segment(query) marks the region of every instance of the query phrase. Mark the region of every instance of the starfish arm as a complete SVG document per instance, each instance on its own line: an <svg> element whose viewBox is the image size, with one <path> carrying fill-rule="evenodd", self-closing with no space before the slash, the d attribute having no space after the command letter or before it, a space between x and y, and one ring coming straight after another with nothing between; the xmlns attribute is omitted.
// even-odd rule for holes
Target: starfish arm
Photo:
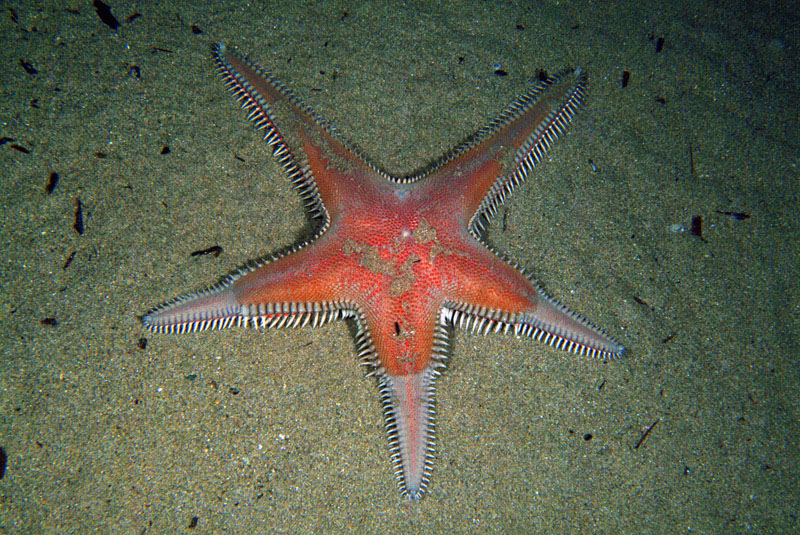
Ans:
<svg viewBox="0 0 800 535"><path fill-rule="evenodd" d="M516 316L514 323L517 334L533 337L557 348L578 354L584 354L598 358L617 358L624 354L625 348L592 323L545 294L541 289L537 287L538 297L535 307Z"/></svg>
<svg viewBox="0 0 800 535"><path fill-rule="evenodd" d="M434 381L439 372L434 365L430 365L420 373L396 376L386 374L379 377L379 387L390 448L391 460L394 467L397 483L402 495L417 500L426 492L434 462L435 436L434 421L435 417L434 400L435 387Z"/></svg>
<svg viewBox="0 0 800 535"><path fill-rule="evenodd" d="M255 64L223 46L214 47L214 59L219 74L227 87L238 99L243 109L249 112L248 117L258 128L264 130L264 137L278 161L284 168L303 199L311 216L324 218L323 231L331 217L335 218L340 209L340 198L336 179L342 174L347 174L354 180L377 180L381 175L376 166L367 162L361 154L341 141L334 127L323 120L279 81Z"/></svg>
<svg viewBox="0 0 800 535"><path fill-rule="evenodd" d="M326 289L336 286L340 277L335 262L322 262L318 260L319 249L310 247L297 248L285 256L268 257L251 263L208 287L173 299L153 309L142 317L143 324L152 331L166 333L180 333L239 326L268 327L298 326L308 324L319 325L338 318L351 317L355 307L345 299Z"/></svg>
<svg viewBox="0 0 800 535"><path fill-rule="evenodd" d="M144 326L151 331L162 333L177 333L194 332L209 329L219 329L241 324L241 307L236 301L234 294L227 289L234 276L229 276L217 283L200 290L174 298L148 311L141 319Z"/></svg>
<svg viewBox="0 0 800 535"><path fill-rule="evenodd" d="M465 330L486 334L490 332L511 332L540 340L554 347L582 355L586 354L596 358L618 358L624 354L626 348L588 320L538 290L539 296L527 311L511 315L502 309L494 309L462 302L448 303L445 312L449 320L456 326Z"/></svg>
<svg viewBox="0 0 800 535"><path fill-rule="evenodd" d="M474 232L481 230L509 194L524 180L552 143L567 128L584 97L587 78L579 69L545 80L510 104L498 117L451 151L440 166L433 171L427 186L431 191L459 198L462 218L469 220L469 228Z"/></svg>
<svg viewBox="0 0 800 535"><path fill-rule="evenodd" d="M602 358L614 358L622 355L625 348L583 317L573 312L544 293L537 283L523 273L513 264L503 258L494 256L488 249L476 249L471 252L468 260L461 260L457 265L460 274L457 285L452 285L445 306L450 320L458 327L478 332L509 331L541 340L555 347L579 354L585 354Z"/></svg>
<svg viewBox="0 0 800 535"><path fill-rule="evenodd" d="M424 305L430 296L416 293L410 287L404 291L396 283L393 291L384 289L377 294L363 298L356 312L357 326L356 342L361 361L372 368L370 375L377 377L389 444L390 456L398 486L403 496L417 500L421 498L426 491L434 461L435 438L434 429L434 381L444 366L449 344L448 333L443 323L437 320L439 313L438 307ZM364 272L363 277L370 282L366 285L374 288L386 284ZM385 294L395 294L387 298Z"/></svg>
<svg viewBox="0 0 800 535"><path fill-rule="evenodd" d="M420 500L426 492L435 460L435 382L444 366L450 349L450 331L446 318L439 312L430 318L430 336L425 335L429 321L415 322L421 328L415 332L395 334L390 341L380 328L370 328L369 313L359 311L357 341L361 358L374 368L372 374L377 378L389 442L390 456L399 489L404 497ZM416 351L416 356L408 355L407 350ZM417 365L424 361L424 366Z"/></svg>

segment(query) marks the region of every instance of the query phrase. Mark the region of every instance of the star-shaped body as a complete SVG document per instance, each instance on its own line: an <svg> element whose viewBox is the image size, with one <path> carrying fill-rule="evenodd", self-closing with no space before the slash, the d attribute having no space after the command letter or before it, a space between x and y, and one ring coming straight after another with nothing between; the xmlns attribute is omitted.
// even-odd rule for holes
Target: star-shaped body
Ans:
<svg viewBox="0 0 800 535"><path fill-rule="evenodd" d="M259 128L304 200L316 229L314 237L280 254L253 261L208 288L169 301L146 314L142 320L149 329L160 332L183 332L240 325L263 327L320 324L337 318L356 321L358 353L378 380L396 476L402 495L419 500L427 489L434 458L434 381L445 364L454 325L479 332L502 331L533 337L571 352L599 357L617 357L625 349L586 320L546 296L529 276L481 240L482 229L509 193L522 182L552 142L567 127L584 95L586 78L579 70L546 80L512 103L498 118L426 169L406 177L392 177L344 143L336 132L265 71L230 50L218 46L213 55L220 75Z"/></svg>

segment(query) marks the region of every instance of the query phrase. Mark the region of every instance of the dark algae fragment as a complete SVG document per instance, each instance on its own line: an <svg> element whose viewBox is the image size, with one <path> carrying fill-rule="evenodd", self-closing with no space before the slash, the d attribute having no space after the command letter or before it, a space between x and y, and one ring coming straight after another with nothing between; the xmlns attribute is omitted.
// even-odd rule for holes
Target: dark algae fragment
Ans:
<svg viewBox="0 0 800 535"><path fill-rule="evenodd" d="M646 441L651 432L660 421L660 417L650 425L642 435L633 449L636 450Z"/></svg>
<svg viewBox="0 0 800 535"><path fill-rule="evenodd" d="M51 172L49 176L48 181L45 187L45 193L50 194L54 191L59 179L59 175L55 172Z"/></svg>
<svg viewBox="0 0 800 535"><path fill-rule="evenodd" d="M729 216L736 220L745 220L751 217L750 213L745 212L741 212L723 211L717 210L716 212L722 215Z"/></svg>
<svg viewBox="0 0 800 535"><path fill-rule="evenodd" d="M72 251L68 257L67 258L62 267L63 271L67 269L74 259L76 254L76 251Z"/></svg>
<svg viewBox="0 0 800 535"><path fill-rule="evenodd" d="M694 215L692 219L690 230L691 234L700 238L703 238L702 231L703 218L699 215Z"/></svg>
<svg viewBox="0 0 800 535"><path fill-rule="evenodd" d="M200 256L211 254L215 257L219 257L219 256L223 251L223 247L216 245L205 249L193 251L190 255L191 257Z"/></svg>
<svg viewBox="0 0 800 535"><path fill-rule="evenodd" d="M75 202L76 207L75 214L75 218L73 226L74 230L80 235L83 235L84 231L84 226L83 215L82 204L79 198Z"/></svg>
<svg viewBox="0 0 800 535"><path fill-rule="evenodd" d="M20 59L19 62L20 66L30 75L34 75L38 73L38 71L30 62Z"/></svg>
<svg viewBox="0 0 800 535"><path fill-rule="evenodd" d="M118 29L119 23L115 16L111 12L110 6L104 3L100 0L93 0L93 6L95 7L97 14L101 20L103 22L107 25L114 30Z"/></svg>
<svg viewBox="0 0 800 535"><path fill-rule="evenodd" d="M4 145L10 143L9 147L25 154L30 154L30 150L23 146L16 143L14 143L15 139L7 137L2 137L0 140L0 145Z"/></svg>

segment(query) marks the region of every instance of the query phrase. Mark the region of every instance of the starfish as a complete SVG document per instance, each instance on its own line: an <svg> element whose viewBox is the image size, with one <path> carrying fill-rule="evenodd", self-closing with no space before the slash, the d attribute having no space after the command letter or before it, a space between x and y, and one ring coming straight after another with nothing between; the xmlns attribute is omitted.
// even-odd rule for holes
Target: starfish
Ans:
<svg viewBox="0 0 800 535"><path fill-rule="evenodd" d="M501 332L534 338L572 353L601 358L619 357L625 348L579 315L547 296L532 277L484 241L486 225L512 191L526 178L555 139L565 131L584 97L587 76L578 69L544 80L513 102L494 120L427 167L407 176L392 176L367 159L269 73L223 45L215 47L213 55L218 74L252 119L303 200L313 226L313 238L249 263L206 288L172 299L142 316L144 326L158 333L183 333L234 326L273 327L316 325L339 319L355 321L357 353L378 383L396 481L403 497L420 500L428 488L434 461L435 439L435 381L445 366L455 326L481 333Z"/></svg>

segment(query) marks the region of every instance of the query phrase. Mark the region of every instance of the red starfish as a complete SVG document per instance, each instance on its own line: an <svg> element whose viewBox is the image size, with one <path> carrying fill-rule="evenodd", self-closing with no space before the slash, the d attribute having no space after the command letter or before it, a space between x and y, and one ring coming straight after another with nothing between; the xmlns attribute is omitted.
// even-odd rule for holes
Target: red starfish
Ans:
<svg viewBox="0 0 800 535"><path fill-rule="evenodd" d="M317 229L313 238L279 254L253 261L210 287L173 299L144 315L143 325L156 332L186 332L237 325L268 327L316 325L335 319L353 319L357 325L357 352L377 376L396 477L403 496L421 499L429 482L434 456L434 383L445 363L454 326L481 332L502 331L535 338L567 351L599 357L617 357L625 348L578 315L546 296L534 281L480 238L485 225L516 186L521 183L557 136L565 130L584 96L586 77L579 70L546 80L516 100L495 120L428 167L407 177L390 176L343 142L337 133L269 74L222 46L213 51L218 73L260 130L302 197Z"/></svg>

